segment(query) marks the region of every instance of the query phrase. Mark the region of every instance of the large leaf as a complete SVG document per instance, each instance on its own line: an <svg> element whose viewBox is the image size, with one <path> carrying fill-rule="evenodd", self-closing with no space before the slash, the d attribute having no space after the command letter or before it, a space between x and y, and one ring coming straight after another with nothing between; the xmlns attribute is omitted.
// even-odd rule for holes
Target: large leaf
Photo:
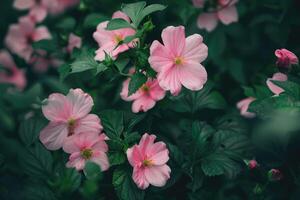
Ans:
<svg viewBox="0 0 300 200"><path fill-rule="evenodd" d="M300 97L300 85L294 82L290 81L272 81L273 83L283 89L284 89L284 92L289 95L297 99L298 101Z"/></svg>
<svg viewBox="0 0 300 200"><path fill-rule="evenodd" d="M97 179L101 178L102 175L101 168L99 165L93 162L87 162L84 169L84 173L87 179Z"/></svg>
<svg viewBox="0 0 300 200"><path fill-rule="evenodd" d="M110 139L119 139L120 136L124 130L123 117L123 112L119 111L111 110L105 110L107 111L103 111L100 115L100 119L101 117L103 127L106 134Z"/></svg>
<svg viewBox="0 0 300 200"><path fill-rule="evenodd" d="M55 200L59 199L55 196L55 193L46 186L46 185L34 183L35 184L28 184L24 185L25 187L23 195L24 196L24 200Z"/></svg>
<svg viewBox="0 0 300 200"><path fill-rule="evenodd" d="M21 139L23 143L27 146L31 145L32 144L36 141L39 134L42 129L45 125L45 121L40 118L29 118L31 119L22 122L20 126L19 133Z"/></svg>
<svg viewBox="0 0 300 200"><path fill-rule="evenodd" d="M119 167L114 171L113 176L113 184L119 198L119 199L124 200L143 200L145 195L145 192L142 190L138 189L136 185L133 181L132 179L132 175L130 174L129 170L121 167Z"/></svg>
<svg viewBox="0 0 300 200"><path fill-rule="evenodd" d="M44 148L40 143L36 143L34 147L29 147L31 148L24 149L24 151L19 152L19 159L20 165L25 173L30 176L44 178L48 178L48 177L52 172L52 168L53 160L51 155L49 151Z"/></svg>

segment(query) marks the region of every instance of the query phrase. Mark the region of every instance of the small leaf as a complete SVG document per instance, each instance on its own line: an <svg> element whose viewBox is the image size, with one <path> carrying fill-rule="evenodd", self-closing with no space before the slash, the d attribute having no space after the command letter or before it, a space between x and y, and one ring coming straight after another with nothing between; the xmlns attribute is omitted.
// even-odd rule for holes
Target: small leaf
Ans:
<svg viewBox="0 0 300 200"><path fill-rule="evenodd" d="M118 58L114 63L117 68L118 68L119 72L123 72L123 71L129 62L130 60L129 58L125 58L121 59L123 58Z"/></svg>
<svg viewBox="0 0 300 200"><path fill-rule="evenodd" d="M108 154L110 166L118 165L123 164L126 160L126 158L124 152L120 151L121 152L111 152Z"/></svg>
<svg viewBox="0 0 300 200"><path fill-rule="evenodd" d="M71 70L71 69L70 65L69 65L65 63L59 67L58 68L59 75L60 81L62 81L70 74Z"/></svg>
<svg viewBox="0 0 300 200"><path fill-rule="evenodd" d="M131 78L131 79L129 83L129 87L128 90L129 88L128 96L133 95L131 94L135 93L145 82L146 84L147 78L144 74L140 73L135 73Z"/></svg>
<svg viewBox="0 0 300 200"><path fill-rule="evenodd" d="M147 15L151 15L150 14L155 12L164 10L166 7L166 6L159 4L152 4L144 8L139 16L138 21L135 23L139 24Z"/></svg>
<svg viewBox="0 0 300 200"><path fill-rule="evenodd" d="M97 179L101 178L102 175L101 168L98 164L91 162L87 162L84 169L84 173L87 179Z"/></svg>
<svg viewBox="0 0 300 200"><path fill-rule="evenodd" d="M140 14L146 5L146 2L142 1L139 2L127 4L123 4L122 7L122 11L129 16L129 17L132 21L136 28L140 24L136 23L141 19L138 19L140 15Z"/></svg>
<svg viewBox="0 0 300 200"><path fill-rule="evenodd" d="M133 28L130 23L123 19L119 18L115 18L115 19L110 20L108 24L107 25L106 29L109 30L115 30L125 28Z"/></svg>
<svg viewBox="0 0 300 200"><path fill-rule="evenodd" d="M284 92L289 95L299 100L300 96L300 85L294 82L290 81L272 81L274 84L285 90Z"/></svg>
<svg viewBox="0 0 300 200"><path fill-rule="evenodd" d="M110 139L115 139L113 138L119 139L120 136L124 130L123 119L123 112L119 111L111 110L106 110L101 113L100 116L104 130L106 134Z"/></svg>
<svg viewBox="0 0 300 200"><path fill-rule="evenodd" d="M39 49L44 50L48 52L51 52L56 51L57 47L56 46L56 42L55 44L54 40L44 39L45 40L41 40L33 43L32 46L34 49L41 50Z"/></svg>

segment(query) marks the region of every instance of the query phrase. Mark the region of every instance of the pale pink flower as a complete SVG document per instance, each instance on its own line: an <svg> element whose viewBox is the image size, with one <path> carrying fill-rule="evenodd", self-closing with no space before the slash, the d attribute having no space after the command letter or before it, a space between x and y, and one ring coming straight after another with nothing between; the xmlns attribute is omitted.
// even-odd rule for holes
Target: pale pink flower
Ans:
<svg viewBox="0 0 300 200"><path fill-rule="evenodd" d="M66 9L79 3L79 0L15 0L13 5L16 9L21 10L29 10L29 12L28 16L35 22L40 22L44 20L48 14L49 13L53 15L56 15L61 13Z"/></svg>
<svg viewBox="0 0 300 200"><path fill-rule="evenodd" d="M5 50L1 50L0 53L0 65L1 65L5 68L4 71L0 71L0 83L9 83L15 85L18 89L23 90L25 87L27 83L26 77L24 71L18 68L13 60L13 59L10 54L6 51ZM7 69L7 73L6 71Z"/></svg>
<svg viewBox="0 0 300 200"><path fill-rule="evenodd" d="M71 154L67 163L66 166L70 168L74 167L78 171L84 169L86 162L90 161L95 163L99 165L102 171L108 170L109 166L109 162L106 153L108 151L108 147L105 141L105 135L103 134L94 133L86 132L82 132L82 133L69 137L66 141L63 146L63 150L67 153Z"/></svg>
<svg viewBox="0 0 300 200"><path fill-rule="evenodd" d="M277 49L275 52L276 57L278 58L276 64L280 67L285 67L289 68L292 65L297 65L299 61L298 62L298 57L292 52L286 49Z"/></svg>
<svg viewBox="0 0 300 200"><path fill-rule="evenodd" d="M57 93L52 93L46 101L46 105L42 105L42 109L44 116L51 122L40 132L40 138L41 142L45 145L47 149L52 150L56 150L62 147L64 142L69 136L78 134L82 132L99 133L103 129L100 123L100 120L98 116L94 114L89 114L91 110L94 103L92 98L89 94L85 93L80 89L70 89L69 93L65 96L61 94Z"/></svg>
<svg viewBox="0 0 300 200"><path fill-rule="evenodd" d="M105 58L105 54L107 54L114 59L116 59L118 55L119 54L128 50L134 47L135 40L127 44L126 43L120 44L127 36L131 36L135 35L136 31L134 29L130 28L124 28L110 31L106 29L108 22L109 21L106 21L101 23L97 26L97 30L94 32L93 36L94 38L97 42L100 48L96 51L95 61L96 60L103 61ZM112 17L113 19L118 18L120 18L130 22L130 20L128 16L120 11L114 13Z"/></svg>
<svg viewBox="0 0 300 200"><path fill-rule="evenodd" d="M128 88L130 80L130 78L123 82L123 86L122 90L120 94L122 99L126 101L133 101L132 108L132 112L136 113L141 112L139 111L145 112L149 110L155 106L156 102L164 98L165 94L165 92L159 85L157 80L152 79L148 79L148 81L139 89L133 94L129 96L128 95Z"/></svg>
<svg viewBox="0 0 300 200"><path fill-rule="evenodd" d="M70 33L68 41L67 51L68 53L72 53L72 52L74 48L78 48L78 49L80 48L82 44L82 40L81 37L78 36L72 33Z"/></svg>
<svg viewBox="0 0 300 200"><path fill-rule="evenodd" d="M286 75L282 73L278 72L278 73L273 74L273 77L272 78L268 78L266 82L267 85L270 90L277 96L283 92L284 92L284 89L281 88L272 82L272 80L275 81L280 81L282 82L287 81L288 78L287 75Z"/></svg>
<svg viewBox="0 0 300 200"><path fill-rule="evenodd" d="M32 66L33 66L34 71L38 72L39 73L43 73L45 72L51 67L57 68L58 67L63 63L62 61L56 58L51 55L47 55L47 52L43 50L38 50L37 49L36 54L33 55L28 63Z"/></svg>
<svg viewBox="0 0 300 200"><path fill-rule="evenodd" d="M169 90L173 95L177 95L181 90L182 85L187 88L194 91L202 89L207 80L207 73L204 67L199 63L206 59L208 54L208 50L207 46L203 43L203 39L201 35L195 34L185 38L185 28L181 26L176 27L170 26L163 30L162 35L163 45L158 41L153 42L150 48L150 56L148 60L152 68L157 72L158 72L157 77L160 86L165 90Z"/></svg>
<svg viewBox="0 0 300 200"><path fill-rule="evenodd" d="M171 170L167 164L167 162L169 159L169 152L164 142L154 142L157 136L153 135L148 135L146 132L142 137L138 145L135 145L127 150L127 157L130 164L133 168L133 173L132 177L134 182L136 183L138 187L142 189L146 189L150 184L154 186L161 187L165 185L167 181L170 177Z"/></svg>
<svg viewBox="0 0 300 200"><path fill-rule="evenodd" d="M33 52L32 43L45 39L51 39L51 37L50 33L47 28L48 27L43 26L35 27L35 23L27 17L21 17L18 24L14 24L9 27L8 33L5 39L5 43L6 45L11 51L27 61L27 63L30 59Z"/></svg>
<svg viewBox="0 0 300 200"><path fill-rule="evenodd" d="M237 103L237 107L240 111L240 114L245 117L250 118L251 118L255 117L255 113L248 112L249 105L254 101L255 101L255 98L251 97L247 97L249 98L246 98L242 100Z"/></svg>
<svg viewBox="0 0 300 200"><path fill-rule="evenodd" d="M203 8L205 3L205 0L192 0L193 4L196 8Z"/></svg>
<svg viewBox="0 0 300 200"><path fill-rule="evenodd" d="M215 29L218 23L220 20L223 24L228 25L234 22L238 22L238 14L237 9L235 5L237 2L237 0L219 0L217 8L214 9L217 11L205 12L199 15L197 22L198 27L201 29L205 29L209 32ZM195 7L201 7L201 4L200 4L195 1L194 4ZM202 8L204 5L203 3Z"/></svg>

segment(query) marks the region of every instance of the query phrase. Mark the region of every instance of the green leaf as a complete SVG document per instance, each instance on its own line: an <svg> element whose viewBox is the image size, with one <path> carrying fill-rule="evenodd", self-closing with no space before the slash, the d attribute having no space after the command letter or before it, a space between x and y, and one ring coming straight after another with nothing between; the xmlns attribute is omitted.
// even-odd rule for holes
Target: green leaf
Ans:
<svg viewBox="0 0 300 200"><path fill-rule="evenodd" d="M64 63L64 64L58 67L58 69L60 81L62 81L70 74L71 70L71 68L69 64Z"/></svg>
<svg viewBox="0 0 300 200"><path fill-rule="evenodd" d="M123 164L126 160L126 158L124 152L120 151L118 152L109 152L109 154L108 154L110 166L118 165Z"/></svg>
<svg viewBox="0 0 300 200"><path fill-rule="evenodd" d="M128 58L119 58L118 56L118 58L114 63L117 68L119 71L119 72L123 72L123 71L129 62L131 60Z"/></svg>
<svg viewBox="0 0 300 200"><path fill-rule="evenodd" d="M121 167L118 167L113 173L113 184L119 198L119 199L124 200L143 200L145 195L145 192L142 190L138 189L135 183L133 182L131 173L128 170Z"/></svg>
<svg viewBox="0 0 300 200"><path fill-rule="evenodd" d="M133 28L131 24L125 20L120 18L117 18L110 20L108 24L107 25L106 29L109 30L115 30L125 28Z"/></svg>
<svg viewBox="0 0 300 200"><path fill-rule="evenodd" d="M105 64L101 63L97 65L95 75L99 75L97 74L104 72L107 68L107 66Z"/></svg>
<svg viewBox="0 0 300 200"><path fill-rule="evenodd" d="M44 148L40 143L36 143L34 147L28 148L23 151L19 152L19 159L20 165L25 173L30 176L44 178L48 178L52 171L52 166L53 162L52 157L49 151Z"/></svg>
<svg viewBox="0 0 300 200"><path fill-rule="evenodd" d="M26 146L29 146L34 143L37 139L40 132L45 126L46 125L45 121L40 118L29 118L31 119L22 122L20 126L19 133L21 140Z"/></svg>
<svg viewBox="0 0 300 200"><path fill-rule="evenodd" d="M203 172L200 167L195 167L192 173L191 178L192 179L190 183L186 186L189 188L194 192L201 188L203 184L204 180L205 177Z"/></svg>
<svg viewBox="0 0 300 200"><path fill-rule="evenodd" d="M224 32L225 31L216 31L212 34L210 35L209 40L209 56L215 59L216 58L221 55L224 51L226 46L226 36Z"/></svg>
<svg viewBox="0 0 300 200"><path fill-rule="evenodd" d="M124 130L123 119L123 112L119 111L111 110L106 110L101 113L100 116L104 130L107 136L111 139L119 139L119 138Z"/></svg>
<svg viewBox="0 0 300 200"><path fill-rule="evenodd" d="M57 198L53 192L45 185L41 184L34 183L36 184L24 184L25 189L24 190L24 200L57 200Z"/></svg>
<svg viewBox="0 0 300 200"><path fill-rule="evenodd" d="M272 81L274 84L285 90L284 92L289 95L299 100L300 96L300 85L294 82L290 81Z"/></svg>
<svg viewBox="0 0 300 200"><path fill-rule="evenodd" d="M98 164L91 162L87 162L84 169L84 173L87 179L97 179L101 178L102 175L101 168Z"/></svg>
<svg viewBox="0 0 300 200"><path fill-rule="evenodd" d="M139 133L138 135L138 132L131 132L133 133L129 133L125 135L125 142L129 145L131 146L132 145L136 143L138 143L138 141L139 141L141 137Z"/></svg>
<svg viewBox="0 0 300 200"><path fill-rule="evenodd" d="M126 14L127 14L132 21L136 28L140 24L136 23L141 20L138 18L142 12L142 11L146 5L146 2L142 1L140 2L133 3L127 4L123 4L121 10Z"/></svg>
<svg viewBox="0 0 300 200"><path fill-rule="evenodd" d="M48 52L53 52L57 50L57 48L56 44L54 40L44 39L45 40L40 40L36 42L33 43L32 46L34 49L39 49L37 50L41 49L44 50Z"/></svg>
<svg viewBox="0 0 300 200"><path fill-rule="evenodd" d="M141 14L140 14L137 22L135 23L139 24L147 15L151 15L150 14L155 12L164 10L166 7L166 6L159 4L152 4L148 6L142 10Z"/></svg>
<svg viewBox="0 0 300 200"><path fill-rule="evenodd" d="M81 174L74 168L66 168L64 164L62 163L58 165L55 170L56 179L53 184L53 187L58 188L58 190L62 193L69 193L74 191L79 188L79 187L81 183Z"/></svg>
<svg viewBox="0 0 300 200"><path fill-rule="evenodd" d="M97 27L98 24L107 20L108 20L108 17L105 16L101 14L96 13L92 13L88 15L87 15L85 19L84 18L83 27L87 29L88 28L93 28Z"/></svg>
<svg viewBox="0 0 300 200"><path fill-rule="evenodd" d="M59 22L56 26L57 28L62 30L65 31L73 31L75 29L76 21L74 18L70 17L67 17L63 19L59 21Z"/></svg>
<svg viewBox="0 0 300 200"><path fill-rule="evenodd" d="M136 73L131 77L128 88L129 89L128 96L133 95L131 94L135 93L145 82L146 84L147 78L144 74L140 73Z"/></svg>
<svg viewBox="0 0 300 200"><path fill-rule="evenodd" d="M45 83L43 84L47 86L53 91L55 91L61 93L66 93L68 92L70 88L66 85L58 80L56 77L52 76L48 76L48 77L43 79L42 82L43 83Z"/></svg>

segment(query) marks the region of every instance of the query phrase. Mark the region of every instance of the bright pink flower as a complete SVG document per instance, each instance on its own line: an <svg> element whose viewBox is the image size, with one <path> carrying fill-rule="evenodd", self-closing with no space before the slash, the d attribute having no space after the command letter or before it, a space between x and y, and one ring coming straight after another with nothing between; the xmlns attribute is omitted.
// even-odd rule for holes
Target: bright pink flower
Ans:
<svg viewBox="0 0 300 200"><path fill-rule="evenodd" d="M89 94L85 93L80 89L70 89L70 90L67 96L58 93L54 93L50 95L46 102L46 105L42 105L42 109L44 116L51 122L40 132L40 138L41 142L45 145L47 149L52 150L56 150L62 147L65 141L69 136L78 134L82 132L99 133L102 129L98 116L93 114L89 114L92 108L93 104L93 100Z"/></svg>
<svg viewBox="0 0 300 200"><path fill-rule="evenodd" d="M297 65L299 61L298 62L298 57L292 52L286 49L277 49L275 52L276 57L278 58L276 64L280 67L290 67L290 65Z"/></svg>
<svg viewBox="0 0 300 200"><path fill-rule="evenodd" d="M106 153L108 151L108 147L105 141L105 135L101 134L86 132L84 132L79 134L69 137L66 141L63 146L63 150L67 153L71 154L68 161L66 165L68 167L75 167L77 171L84 169L86 162L91 161L99 165L102 171L108 170L109 166L109 162Z"/></svg>
<svg viewBox="0 0 300 200"><path fill-rule="evenodd" d="M209 32L215 29L218 23L220 20L223 24L228 25L234 22L238 22L238 13L235 5L237 2L237 0L229 1L231 0L218 0L218 5L215 12L209 12L200 14L197 21L197 24L200 29L205 29ZM194 2L194 7L198 7L201 5Z"/></svg>
<svg viewBox="0 0 300 200"><path fill-rule="evenodd" d="M153 143L157 136L153 135L148 135L146 132L141 139L139 144L132 147L127 150L127 157L130 164L133 168L133 173L132 177L137 186L142 189L146 189L150 184L154 186L161 187L165 185L167 181L170 177L171 168L166 164L169 159L169 152L164 142L159 142Z"/></svg>
<svg viewBox="0 0 300 200"><path fill-rule="evenodd" d="M151 66L158 74L157 76L159 84L164 90L169 90L173 95L177 95L181 90L182 85L187 88L191 90L198 90L202 89L207 80L207 73L204 67L199 63L205 60L208 54L208 50L207 46L203 43L203 39L201 35L195 34L185 38L185 28L181 26L176 27L170 26L163 30L162 35L163 45L158 41L153 42L150 48L150 53L149 62Z"/></svg>
<svg viewBox="0 0 300 200"><path fill-rule="evenodd" d="M250 169L254 169L258 167L258 164L256 160L251 160L248 162L248 166Z"/></svg>
<svg viewBox="0 0 300 200"><path fill-rule="evenodd" d="M23 17L19 19L19 23L18 24L14 24L9 27L9 30L7 35L5 39L6 46L14 53L15 53L19 56L24 59L28 62L30 59L33 52L32 43L35 42L45 39L51 39L51 36L47 28L48 27L43 26L35 27L35 23L29 18L27 17Z"/></svg>
<svg viewBox="0 0 300 200"><path fill-rule="evenodd" d="M133 94L129 96L128 95L128 88L130 80L131 79L128 79L124 81L122 90L120 94L122 99L126 101L133 101L132 108L132 112L136 113L141 112L139 111L145 112L149 110L155 106L156 102L164 98L165 94L165 92L159 85L157 80L154 80L150 79L137 91Z"/></svg>
<svg viewBox="0 0 300 200"><path fill-rule="evenodd" d="M7 51L3 50L1 50L0 53L0 65L2 65L8 72L8 73L5 71L0 71L0 83L9 83L15 85L18 89L23 90L25 87L27 83L26 77L24 71L18 68L13 60L11 56Z"/></svg>
<svg viewBox="0 0 300 200"><path fill-rule="evenodd" d="M96 31L93 35L94 38L97 42L100 48L96 51L95 61L96 60L103 61L105 58L105 54L107 54L113 58L114 59L116 59L118 55L119 54L126 51L130 48L133 48L136 41L133 41L127 44L118 44L121 42L128 36L130 36L135 35L136 31L134 29L130 28L124 28L116 30L111 31L107 30L106 29L108 22L109 21L106 21L99 24ZM112 17L113 19L118 18L120 18L130 22L130 20L127 15L119 11L114 13Z"/></svg>
<svg viewBox="0 0 300 200"><path fill-rule="evenodd" d="M272 80L275 81L280 81L282 82L287 81L288 78L287 77L285 74L278 72L280 73L275 73L272 78L268 78L266 82L266 83L268 87L275 95L279 95L280 93L284 92L284 89L281 88L272 82Z"/></svg>
<svg viewBox="0 0 300 200"><path fill-rule="evenodd" d="M247 97L249 98L246 98L242 100L237 103L237 107L240 111L240 114L245 117L250 118L251 118L255 117L255 113L248 112L249 105L256 99L252 97Z"/></svg>
<svg viewBox="0 0 300 200"><path fill-rule="evenodd" d="M70 53L72 53L73 49L76 48L80 48L82 44L82 42L81 37L78 36L72 33L69 36L68 44L67 48L67 52Z"/></svg>

